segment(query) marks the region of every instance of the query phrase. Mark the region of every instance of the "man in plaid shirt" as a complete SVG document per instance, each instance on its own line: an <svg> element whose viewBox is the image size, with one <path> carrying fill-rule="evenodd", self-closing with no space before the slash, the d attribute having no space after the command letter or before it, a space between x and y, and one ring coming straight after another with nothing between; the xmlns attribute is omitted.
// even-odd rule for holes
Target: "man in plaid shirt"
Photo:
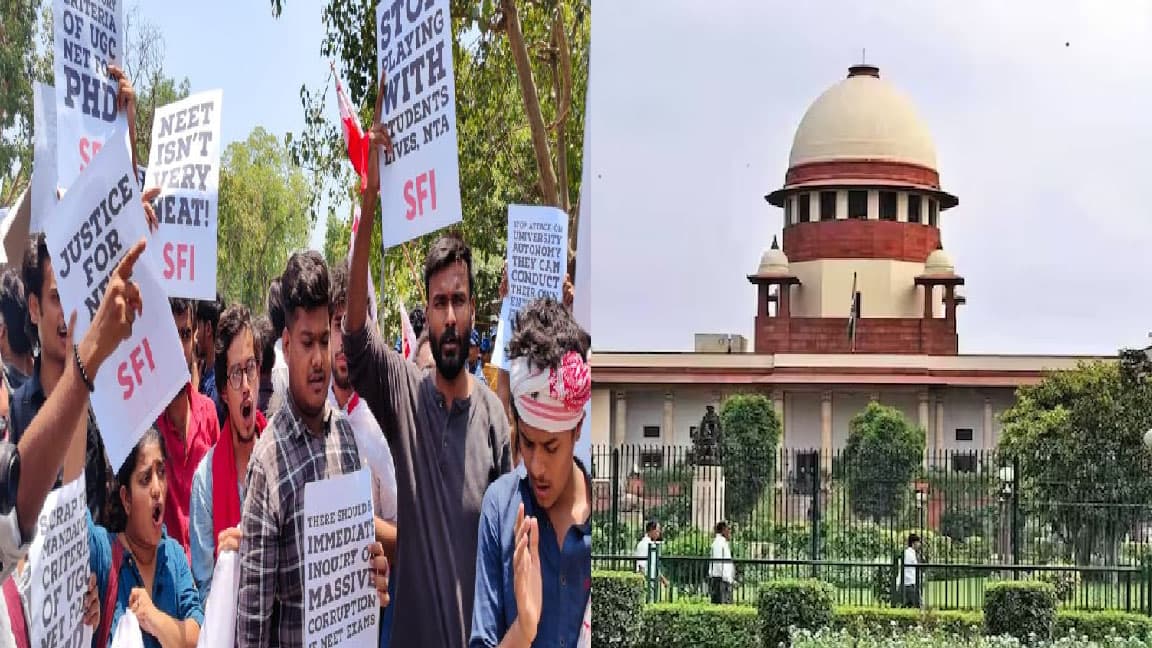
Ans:
<svg viewBox="0 0 1152 648"><path fill-rule="evenodd" d="M240 587L237 608L237 647L302 647L304 635L303 530L303 500L305 484L358 471L362 467L355 439L346 417L331 408L327 399L331 366L329 350L330 327L329 274L322 258L314 251L293 254L280 281L286 324L282 342L289 373L289 387L282 406L272 416L266 430L254 446L249 465L247 495L242 508L240 555ZM376 589L382 606L388 605L387 564L381 545L375 541L371 546Z"/></svg>

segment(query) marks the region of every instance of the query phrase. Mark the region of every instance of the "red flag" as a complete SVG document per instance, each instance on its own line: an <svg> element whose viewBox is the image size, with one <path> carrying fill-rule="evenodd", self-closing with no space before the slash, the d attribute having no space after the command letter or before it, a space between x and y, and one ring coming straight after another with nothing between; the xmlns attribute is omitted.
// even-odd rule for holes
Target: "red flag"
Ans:
<svg viewBox="0 0 1152 648"><path fill-rule="evenodd" d="M366 186L368 140L361 127L358 116L339 79L336 77L336 91L342 127L350 161L361 179L361 192ZM334 64L332 64L333 73L335 74Z"/></svg>

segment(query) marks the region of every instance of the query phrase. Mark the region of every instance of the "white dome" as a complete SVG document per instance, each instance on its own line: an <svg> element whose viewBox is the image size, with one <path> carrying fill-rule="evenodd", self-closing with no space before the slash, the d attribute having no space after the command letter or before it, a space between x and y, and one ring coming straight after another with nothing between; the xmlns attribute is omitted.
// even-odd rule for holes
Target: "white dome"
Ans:
<svg viewBox="0 0 1152 648"><path fill-rule="evenodd" d="M949 256L945 253L943 249L938 248L929 255L925 263L925 275L947 275L954 274L954 266Z"/></svg>
<svg viewBox="0 0 1152 648"><path fill-rule="evenodd" d="M780 249L776 238L774 238L771 248L765 251L762 256L757 274L762 275L785 275L789 274L789 261L784 252Z"/></svg>
<svg viewBox="0 0 1152 648"><path fill-rule="evenodd" d="M808 108L796 132L789 160L789 167L820 161L864 159L906 162L936 170L936 150L929 131L909 99L893 85L879 78L877 68L859 65L850 71L850 76L828 89Z"/></svg>

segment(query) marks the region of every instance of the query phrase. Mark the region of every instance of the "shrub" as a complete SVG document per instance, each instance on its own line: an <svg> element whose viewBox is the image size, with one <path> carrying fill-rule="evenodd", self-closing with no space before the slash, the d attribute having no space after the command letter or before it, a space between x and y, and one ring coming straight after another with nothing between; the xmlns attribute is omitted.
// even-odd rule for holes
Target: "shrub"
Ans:
<svg viewBox="0 0 1152 648"><path fill-rule="evenodd" d="M923 461L925 442L925 431L908 422L898 409L872 402L851 420L847 442L843 453L844 467L850 498L851 509L856 515L877 521L889 519L900 511L910 490L909 484Z"/></svg>
<svg viewBox="0 0 1152 648"><path fill-rule="evenodd" d="M748 648L759 644L757 610L749 606L719 605L691 603L653 604L645 608L642 617L642 633L639 648L694 648L700 646L708 646L718 648Z"/></svg>
<svg viewBox="0 0 1152 648"><path fill-rule="evenodd" d="M639 574L623 572L594 572L592 576L592 614L594 621L592 625L592 643L597 646L608 646L622 648L634 648L639 640L641 627L641 615L645 599L645 578Z"/></svg>
<svg viewBox="0 0 1152 648"><path fill-rule="evenodd" d="M721 455L725 480L725 511L730 520L746 520L773 482L780 431L780 424L771 401L762 394L736 394L726 399L722 404L720 413L722 424Z"/></svg>
<svg viewBox="0 0 1152 648"><path fill-rule="evenodd" d="M1032 581L1012 581L989 584L985 591L984 611L986 628L989 635L1011 635L1023 641L1048 640L1052 634L1057 601L1054 587L1047 583Z"/></svg>
<svg viewBox="0 0 1152 648"><path fill-rule="evenodd" d="M772 648L788 642L791 628L816 629L830 625L832 620L832 604L834 591L831 586L823 582L808 580L782 580L764 584L758 592L758 615L760 623L760 635L764 646Z"/></svg>
<svg viewBox="0 0 1152 648"><path fill-rule="evenodd" d="M1065 602L1070 601L1081 583L1081 576L1080 572L1075 570L1070 567L1067 571L1043 571L1037 572L1035 577L1038 581L1047 583L1053 586L1058 601Z"/></svg>
<svg viewBox="0 0 1152 648"><path fill-rule="evenodd" d="M937 631L964 638L972 638L980 635L983 628L983 618L979 612L965 611L946 611L924 612L912 609L877 608L871 607L840 607L835 609L832 624L832 628L849 630L853 636L879 636L891 635L893 630L905 631L919 627L931 631Z"/></svg>
<svg viewBox="0 0 1152 648"><path fill-rule="evenodd" d="M1114 611L1094 612L1070 611L1059 611L1055 619L1055 636L1064 637L1075 633L1093 640L1100 641L1110 636L1132 637L1144 640L1152 639L1152 618L1144 615Z"/></svg>

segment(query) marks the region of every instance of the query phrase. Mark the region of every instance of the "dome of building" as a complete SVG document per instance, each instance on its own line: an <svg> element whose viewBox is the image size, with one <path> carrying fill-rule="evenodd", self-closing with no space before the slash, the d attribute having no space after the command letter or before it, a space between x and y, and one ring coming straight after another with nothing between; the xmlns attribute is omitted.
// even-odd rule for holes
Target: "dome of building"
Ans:
<svg viewBox="0 0 1152 648"><path fill-rule="evenodd" d="M809 107L796 131L789 161L789 168L815 162L858 160L879 160L906 163L936 170L936 150L930 133L909 98L889 82L880 79L878 67L864 65L850 67L849 76L827 90Z"/></svg>
<svg viewBox="0 0 1152 648"><path fill-rule="evenodd" d="M949 275L954 274L955 270L952 260L942 248L936 248L927 258L924 271L926 275Z"/></svg>
<svg viewBox="0 0 1152 648"><path fill-rule="evenodd" d="M763 252L757 274L760 275L785 275L789 274L789 259L779 247L777 239L774 237L771 248Z"/></svg>

